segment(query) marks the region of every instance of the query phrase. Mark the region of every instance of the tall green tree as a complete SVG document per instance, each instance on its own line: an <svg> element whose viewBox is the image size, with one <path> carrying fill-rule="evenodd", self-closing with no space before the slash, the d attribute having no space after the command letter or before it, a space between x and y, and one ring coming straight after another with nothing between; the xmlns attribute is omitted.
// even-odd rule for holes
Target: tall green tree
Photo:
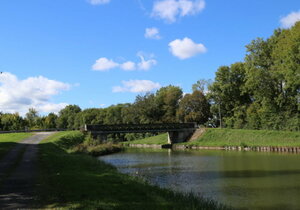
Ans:
<svg viewBox="0 0 300 210"><path fill-rule="evenodd" d="M191 94L186 94L182 99L179 104L179 108L177 112L177 115L181 123L182 122L196 122L199 124L203 124L207 122L209 117L210 117L210 105L204 94L200 90L196 90Z"/></svg>
<svg viewBox="0 0 300 210"><path fill-rule="evenodd" d="M44 128L48 129L52 129L57 128L56 122L58 117L57 115L53 113L50 113L45 117L44 122Z"/></svg>
<svg viewBox="0 0 300 210"><path fill-rule="evenodd" d="M77 113L81 112L81 108L77 105L68 105L63 109L59 111L59 115L57 121L57 127L63 129L77 129L79 128L75 126L75 121Z"/></svg>
<svg viewBox="0 0 300 210"><path fill-rule="evenodd" d="M162 112L162 116L160 116L160 121L163 122L175 122L177 121L176 116L176 112L178 108L180 99L182 98L183 93L181 88L176 86L168 85L170 86L163 87L158 90L156 94L156 102L161 110Z"/></svg>
<svg viewBox="0 0 300 210"><path fill-rule="evenodd" d="M239 127L242 125L234 126L235 118L238 113L245 113L245 105L252 103L249 95L245 89L245 83L246 71L244 63L239 62L231 65L232 66L224 66L220 67L216 73L215 81L209 88L210 91L209 96L212 102L212 106L211 110L213 114L219 118L222 117L226 125L230 127ZM245 124L245 122L241 122L238 124ZM221 119L218 120L221 121Z"/></svg>
<svg viewBox="0 0 300 210"><path fill-rule="evenodd" d="M41 128L39 124L40 121L39 120L40 117L39 116L38 111L33 108L30 108L26 114L25 117L26 115L25 119L29 127L29 129L39 129Z"/></svg>
<svg viewBox="0 0 300 210"><path fill-rule="evenodd" d="M157 103L157 101L156 96L152 93L147 93L144 95L139 95L137 96L133 105L133 108L136 112L139 117L139 122L142 123L154 123L161 122L162 114L163 116L163 111L161 108L160 104Z"/></svg>

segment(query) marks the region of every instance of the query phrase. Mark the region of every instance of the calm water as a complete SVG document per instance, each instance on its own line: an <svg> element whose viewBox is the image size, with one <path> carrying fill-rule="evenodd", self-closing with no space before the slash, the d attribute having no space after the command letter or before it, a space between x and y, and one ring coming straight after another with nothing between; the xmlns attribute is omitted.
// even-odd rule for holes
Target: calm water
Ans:
<svg viewBox="0 0 300 210"><path fill-rule="evenodd" d="M189 192L194 192L240 209L300 209L300 155L290 154L268 153L248 152L226 151L178 151L164 150L142 149L128 149L126 152L100 157L99 159L103 160L116 166L121 172L143 177L152 183L178 191Z"/></svg>

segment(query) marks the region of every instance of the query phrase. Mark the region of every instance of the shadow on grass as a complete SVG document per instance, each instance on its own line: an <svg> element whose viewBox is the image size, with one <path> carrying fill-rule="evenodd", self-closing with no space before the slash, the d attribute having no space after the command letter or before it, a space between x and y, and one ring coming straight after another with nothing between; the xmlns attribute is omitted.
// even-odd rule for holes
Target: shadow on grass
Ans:
<svg viewBox="0 0 300 210"><path fill-rule="evenodd" d="M17 144L18 146L18 143L12 142L1 142L0 145L0 161L2 160L8 151L15 147Z"/></svg>
<svg viewBox="0 0 300 210"><path fill-rule="evenodd" d="M191 194L185 195L160 188L155 186L151 186L130 176L119 173L114 167L87 155L81 154L71 154L60 148L57 144L51 143L40 144L39 157L39 175L37 191L38 199L37 197L36 208L57 208L61 207L70 208L103 209L230 209L213 201L197 197Z"/></svg>
<svg viewBox="0 0 300 210"><path fill-rule="evenodd" d="M35 193L34 191L35 187L36 175L36 161L35 157L37 145L33 144L17 143L0 143L0 148L4 150L5 154L0 160L0 209L11 209L28 208L34 200Z"/></svg>
<svg viewBox="0 0 300 210"><path fill-rule="evenodd" d="M22 152L26 146L26 144L22 144L13 142L1 142L0 145L0 186L1 188L1 184L8 175L10 171L14 168L20 158L20 155L22 155Z"/></svg>

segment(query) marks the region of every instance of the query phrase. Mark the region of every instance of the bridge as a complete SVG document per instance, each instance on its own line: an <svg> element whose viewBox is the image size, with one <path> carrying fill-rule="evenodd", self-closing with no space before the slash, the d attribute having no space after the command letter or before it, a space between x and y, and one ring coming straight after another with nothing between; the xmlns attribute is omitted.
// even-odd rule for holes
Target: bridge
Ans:
<svg viewBox="0 0 300 210"><path fill-rule="evenodd" d="M103 125L85 125L84 131L89 132L94 136L98 136L102 140L106 140L108 134L127 133L149 133L168 132L168 143L170 144L182 142L186 141L188 137L192 135L197 128L197 123L158 123L156 124L125 124Z"/></svg>

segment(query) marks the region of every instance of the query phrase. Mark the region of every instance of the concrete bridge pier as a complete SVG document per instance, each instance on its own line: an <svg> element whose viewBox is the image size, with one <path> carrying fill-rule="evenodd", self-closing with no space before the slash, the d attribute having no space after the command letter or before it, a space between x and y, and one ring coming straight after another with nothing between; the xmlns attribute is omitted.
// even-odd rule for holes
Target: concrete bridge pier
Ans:
<svg viewBox="0 0 300 210"><path fill-rule="evenodd" d="M168 144L171 144L184 142L190 137L191 137L195 130L196 129L184 129L186 130L178 131L169 131L168 134Z"/></svg>

